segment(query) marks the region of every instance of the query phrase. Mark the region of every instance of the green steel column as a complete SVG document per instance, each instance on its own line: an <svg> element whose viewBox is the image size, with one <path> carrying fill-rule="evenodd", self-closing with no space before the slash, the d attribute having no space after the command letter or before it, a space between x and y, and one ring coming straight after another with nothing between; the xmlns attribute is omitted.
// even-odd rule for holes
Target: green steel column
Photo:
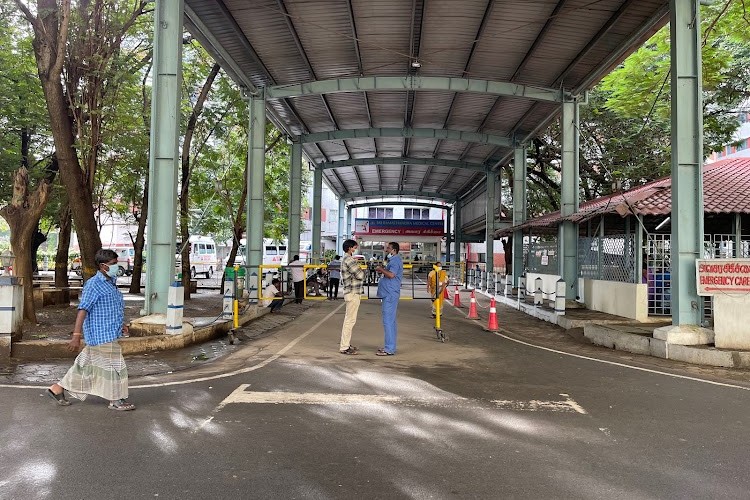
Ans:
<svg viewBox="0 0 750 500"><path fill-rule="evenodd" d="M246 229L247 253L246 258L249 268L247 274L247 289L252 297L257 297L255 287L261 284L252 282L252 275L260 276L259 267L263 262L262 258L263 242L265 157L265 130L266 122L264 89L258 89L258 94L250 96L249 109L249 159L247 183L248 199L246 207Z"/></svg>
<svg viewBox="0 0 750 500"><path fill-rule="evenodd" d="M526 220L527 201L526 194L526 150L525 145L517 145L514 150L514 167L513 190L513 218L512 222L513 226L521 224ZM513 254L512 271L511 273L516 283L518 277L522 276L524 272L523 265L523 233L520 229L513 232L513 246L512 250Z"/></svg>
<svg viewBox="0 0 750 500"><path fill-rule="evenodd" d="M454 220L455 232L454 262L457 263L461 262L461 251L460 247L462 239L462 234L461 227L462 223L461 210L461 204L458 200L454 205L455 215Z"/></svg>
<svg viewBox="0 0 750 500"><path fill-rule="evenodd" d="M450 251L452 239L451 224L451 208L447 206L446 213L446 249L445 258L440 260L444 260L447 264L450 260Z"/></svg>
<svg viewBox="0 0 750 500"><path fill-rule="evenodd" d="M312 230L312 250L313 262L321 262L321 247L320 249L321 237L322 189L322 168L316 167L314 171L313 186Z"/></svg>
<svg viewBox="0 0 750 500"><path fill-rule="evenodd" d="M300 141L294 141L291 146L290 177L289 227L288 252L290 261L292 256L300 252L301 216L302 184L302 147Z"/></svg>
<svg viewBox="0 0 750 500"><path fill-rule="evenodd" d="M579 197L579 135L578 131L579 115L579 105L577 101L563 102L561 119L562 143L561 206L561 213L564 218L578 211ZM577 287L578 289L577 249L578 229L576 223L565 221L560 225L558 240L559 262L560 266L559 273L566 284L566 299L578 298Z"/></svg>
<svg viewBox="0 0 750 500"><path fill-rule="evenodd" d="M635 240L635 247L634 251L636 276L635 283L642 283L642 271L645 263L643 261L644 250L643 231L643 215L636 215Z"/></svg>
<svg viewBox="0 0 750 500"><path fill-rule="evenodd" d="M352 226L352 212L353 208L347 206L346 227L344 232L345 238L345 239L349 239L353 236L351 234L352 232L351 228Z"/></svg>
<svg viewBox="0 0 750 500"><path fill-rule="evenodd" d="M166 313L169 285L174 280L175 262L177 179L179 156L178 149L182 69L181 58L184 1L174 1L156 0L154 23L153 78L152 87L152 108L149 161L149 197L147 234L146 277L144 314Z"/></svg>
<svg viewBox="0 0 750 500"><path fill-rule="evenodd" d="M673 325L699 325L701 321L700 301L697 294L695 262L701 255L703 244L703 200L702 177L703 148L702 119L701 30L699 0L670 0L671 66L671 138L672 144L671 167L672 196L671 253L671 305Z"/></svg>
<svg viewBox="0 0 750 500"><path fill-rule="evenodd" d="M495 220L496 194L495 177L495 173L491 170L486 173L486 264L485 268L486 272L494 272L494 242Z"/></svg>
<svg viewBox="0 0 750 500"><path fill-rule="evenodd" d="M344 239L344 223L345 219L344 214L346 207L345 201L343 198L339 198L338 211L337 231L336 248L335 253L341 255L343 251L342 247Z"/></svg>
<svg viewBox="0 0 750 500"><path fill-rule="evenodd" d="M733 258L743 258L742 251L742 213L734 213L734 245Z"/></svg>

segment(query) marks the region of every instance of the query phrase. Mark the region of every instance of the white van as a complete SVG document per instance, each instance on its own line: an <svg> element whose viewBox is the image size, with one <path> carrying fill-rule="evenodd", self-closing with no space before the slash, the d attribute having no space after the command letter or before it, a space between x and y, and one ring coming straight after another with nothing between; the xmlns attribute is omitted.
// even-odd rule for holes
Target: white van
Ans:
<svg viewBox="0 0 750 500"><path fill-rule="evenodd" d="M286 257L287 245L286 240L276 240L265 238L263 241L263 250L262 263L265 265L286 265L285 258ZM245 266L246 244L246 238L242 238L240 241L240 245L235 260L235 264L242 266ZM229 266L231 264L227 261L225 265Z"/></svg>
<svg viewBox="0 0 750 500"><path fill-rule="evenodd" d="M216 245L213 239L206 236L195 235L189 237L190 267L191 278L195 278L197 274L204 274L206 278L211 278L214 272L218 270L219 263L217 256ZM182 244L178 242L176 260L178 268L180 267L181 258L180 251L182 248Z"/></svg>

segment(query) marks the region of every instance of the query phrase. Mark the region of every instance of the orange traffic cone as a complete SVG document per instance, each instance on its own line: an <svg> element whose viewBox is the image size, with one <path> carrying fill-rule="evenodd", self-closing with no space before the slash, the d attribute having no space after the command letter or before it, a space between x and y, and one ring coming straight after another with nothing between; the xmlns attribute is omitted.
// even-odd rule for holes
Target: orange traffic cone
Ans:
<svg viewBox="0 0 750 500"><path fill-rule="evenodd" d="M471 291L470 302L470 306L469 313L467 317L469 319L480 319L477 312L477 306L476 301L475 294L474 290Z"/></svg>
<svg viewBox="0 0 750 500"><path fill-rule="evenodd" d="M499 331L496 309L496 304L493 296L491 299L489 310L489 318L488 323L487 330L491 332L495 332Z"/></svg>
<svg viewBox="0 0 750 500"><path fill-rule="evenodd" d="M462 306L458 289L458 287L456 284L455 289L453 306L458 308L462 307Z"/></svg>
<svg viewBox="0 0 750 500"><path fill-rule="evenodd" d="M443 294L443 298L448 300L450 299L447 287L447 284L444 288Z"/></svg>

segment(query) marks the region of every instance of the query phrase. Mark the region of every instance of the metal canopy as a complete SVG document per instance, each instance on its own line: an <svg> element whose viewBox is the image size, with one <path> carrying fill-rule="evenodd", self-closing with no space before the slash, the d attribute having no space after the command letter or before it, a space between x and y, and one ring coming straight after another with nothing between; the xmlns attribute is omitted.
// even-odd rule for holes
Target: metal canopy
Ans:
<svg viewBox="0 0 750 500"><path fill-rule="evenodd" d="M512 159L514 143L524 142L545 128L560 112L561 102L586 91L668 20L668 0L538 0L429 0L185 0L185 26L238 83L253 94L259 86L266 88L268 116L289 135L300 139L307 159L323 168L324 181L341 197L353 200L388 194L453 201L469 196L474 189L482 189L483 168L496 168Z"/></svg>

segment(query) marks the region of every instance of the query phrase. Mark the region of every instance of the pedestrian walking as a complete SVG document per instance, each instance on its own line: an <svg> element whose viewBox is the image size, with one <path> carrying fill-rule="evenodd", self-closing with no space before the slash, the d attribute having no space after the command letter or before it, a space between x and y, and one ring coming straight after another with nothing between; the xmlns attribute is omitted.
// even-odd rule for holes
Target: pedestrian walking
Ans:
<svg viewBox="0 0 750 500"><path fill-rule="evenodd" d="M128 393L128 378L127 369L118 340L123 334L127 335L128 327L124 323L124 301L121 293L116 286L118 254L110 249L100 249L94 257L99 271L85 283L83 288L71 341L67 344L70 351L80 350L82 334L86 345L76 358L73 365L62 379L48 388L47 393L59 406L68 406L70 402L65 396L65 390L73 397L82 401L89 395L95 395L108 400L110 409L122 411L134 410L136 406L127 401Z"/></svg>
<svg viewBox="0 0 750 500"><path fill-rule="evenodd" d="M346 309L341 335L339 352L343 354L353 355L358 353L357 347L351 345L352 330L356 322L361 297L360 292L362 288L365 275L364 270L360 267L359 263L353 256L359 247L355 240L347 239L343 244L344 259L341 263L341 281Z"/></svg>
<svg viewBox="0 0 750 500"><path fill-rule="evenodd" d="M288 265L291 273L295 294L295 301L298 305L302 303L304 296L304 264L299 259L299 255L294 255L292 260Z"/></svg>
<svg viewBox="0 0 750 500"><path fill-rule="evenodd" d="M339 283L341 275L341 268L342 264L339 255L335 255L334 259L328 265L329 280L328 287L328 300L338 300Z"/></svg>
<svg viewBox="0 0 750 500"><path fill-rule="evenodd" d="M381 275L378 285L377 296L382 299L382 315L384 330L384 346L375 353L380 356L394 355L396 351L397 331L397 322L396 317L397 309L400 297L400 291L403 274L403 264L399 252L400 248L397 242L389 242L386 249L388 258L386 267L380 266L376 267L376 272Z"/></svg>

